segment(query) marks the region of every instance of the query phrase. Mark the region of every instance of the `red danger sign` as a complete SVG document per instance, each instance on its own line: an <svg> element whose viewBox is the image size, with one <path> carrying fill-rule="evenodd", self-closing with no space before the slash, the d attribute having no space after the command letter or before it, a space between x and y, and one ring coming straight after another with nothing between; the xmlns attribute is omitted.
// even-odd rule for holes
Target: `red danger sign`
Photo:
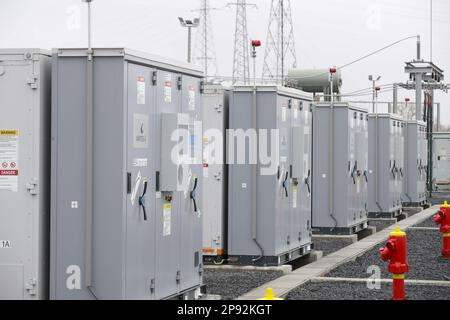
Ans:
<svg viewBox="0 0 450 320"><path fill-rule="evenodd" d="M19 171L17 170L0 170L0 176L17 176L19 175Z"/></svg>
<svg viewBox="0 0 450 320"><path fill-rule="evenodd" d="M137 79L138 82L145 82L145 78L143 76L139 76Z"/></svg>
<svg viewBox="0 0 450 320"><path fill-rule="evenodd" d="M165 87L172 87L172 82L170 81L165 81Z"/></svg>

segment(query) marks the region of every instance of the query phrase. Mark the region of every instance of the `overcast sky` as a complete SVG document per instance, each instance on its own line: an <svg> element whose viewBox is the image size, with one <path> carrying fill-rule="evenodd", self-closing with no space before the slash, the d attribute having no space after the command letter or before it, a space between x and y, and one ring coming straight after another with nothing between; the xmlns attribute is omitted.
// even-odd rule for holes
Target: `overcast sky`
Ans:
<svg viewBox="0 0 450 320"><path fill-rule="evenodd" d="M428 61L430 57L430 0L291 0L298 64L299 68L319 68L342 65L399 39L418 34L422 37L422 56ZM122 46L182 60L186 60L186 30L180 27L177 17L196 17L201 0L93 0L93 46ZM79 0L0 0L0 48L21 47L38 47L45 48L86 46L86 6ZM404 62L415 58L415 40L411 39L343 70L343 93L369 87L368 74L382 75L381 84L406 81L407 77L404 71ZM219 71L221 75L230 76L232 72L234 25L234 10L225 6L232 0L211 0L213 29ZM433 61L446 71L446 81L450 83L450 0L433 0ZM248 0L258 5L257 9L248 9L249 38L265 40L271 0ZM442 104L442 122L450 126L450 94L436 93L436 101ZM402 100L407 96L414 97L414 93L401 90L398 98ZM258 60L260 70L264 54L261 49ZM392 93L387 93L379 99L392 99ZM357 99L371 99L368 95Z"/></svg>

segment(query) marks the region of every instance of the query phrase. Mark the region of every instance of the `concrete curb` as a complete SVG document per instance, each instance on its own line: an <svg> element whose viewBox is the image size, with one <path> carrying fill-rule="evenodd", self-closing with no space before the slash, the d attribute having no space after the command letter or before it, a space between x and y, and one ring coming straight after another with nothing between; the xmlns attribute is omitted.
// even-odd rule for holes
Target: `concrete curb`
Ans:
<svg viewBox="0 0 450 320"><path fill-rule="evenodd" d="M397 225L403 230L420 223L426 220L435 214L439 210L439 206L433 206L412 216L386 228L377 233L365 238L342 249L328 255L317 261L297 269L286 275L269 282L237 298L237 300L254 300L265 296L265 290L269 287L273 288L275 297L283 297L295 288L314 278L322 276L326 274L333 269L347 262L355 259L379 244L386 241L389 237L390 232L394 231Z"/></svg>

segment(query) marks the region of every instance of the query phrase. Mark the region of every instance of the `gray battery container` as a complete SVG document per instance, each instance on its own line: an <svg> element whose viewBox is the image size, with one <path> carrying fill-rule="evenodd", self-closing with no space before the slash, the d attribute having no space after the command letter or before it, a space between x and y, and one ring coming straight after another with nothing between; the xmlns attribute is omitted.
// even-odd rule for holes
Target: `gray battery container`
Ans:
<svg viewBox="0 0 450 320"><path fill-rule="evenodd" d="M311 96L299 90L272 86L257 86L255 93L252 86L238 86L230 93L229 128L235 130L236 135L227 134L227 146L229 169L228 178L228 247L229 263L241 264L280 265L308 253L311 248L311 195L310 191L311 171L311 123L312 119ZM250 129L258 129L258 145L265 139L269 150L262 151L260 145L257 164L250 162L250 150L254 149L248 139L252 134ZM276 148L271 148L271 132L278 132L279 151L274 162L268 164L261 160L261 154L274 154ZM246 155L238 154L239 144L244 147ZM238 129L242 134L236 138Z"/></svg>
<svg viewBox="0 0 450 320"><path fill-rule="evenodd" d="M202 73L192 66L122 48L114 49L94 49L91 61L85 49L56 49L53 54L52 133L51 268L50 294L52 299L164 299L196 292L202 281L202 235L201 124L202 114L201 83ZM188 134L183 140L177 130ZM192 159L191 163L181 160Z"/></svg>
<svg viewBox="0 0 450 320"><path fill-rule="evenodd" d="M404 138L402 132L405 125L401 117L393 114L369 114L369 192L368 203L369 217L376 218L391 218L400 215L402 211L402 204L401 197L403 185L404 170Z"/></svg>
<svg viewBox="0 0 450 320"><path fill-rule="evenodd" d="M48 238L50 210L50 88L51 83L50 52L38 49L1 49L0 55L0 207L0 299L29 300L48 298L48 274L49 242Z"/></svg>
<svg viewBox="0 0 450 320"><path fill-rule="evenodd" d="M367 228L368 165L368 115L365 109L358 108L342 102L335 102L331 113L330 102L314 104L313 131L313 193L312 219L314 232L321 234L351 234ZM331 125L330 118L334 118Z"/></svg>

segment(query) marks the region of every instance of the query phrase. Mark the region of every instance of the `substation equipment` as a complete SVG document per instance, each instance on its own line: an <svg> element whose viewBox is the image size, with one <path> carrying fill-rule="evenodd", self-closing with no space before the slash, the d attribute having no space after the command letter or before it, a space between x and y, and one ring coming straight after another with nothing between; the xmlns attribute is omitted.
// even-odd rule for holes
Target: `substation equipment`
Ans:
<svg viewBox="0 0 450 320"><path fill-rule="evenodd" d="M228 160L228 253L229 263L238 264L279 265L295 259L310 252L311 248L311 125L312 118L311 95L295 89L273 86L235 86L229 97L229 127L236 135L228 134L227 144ZM273 161L266 164L263 155L272 155ZM245 150L245 155L240 154L237 150ZM256 134L258 142L254 140Z"/></svg>
<svg viewBox="0 0 450 320"><path fill-rule="evenodd" d="M426 186L428 162L427 149L427 140L426 123L419 120L409 120L405 122L404 133L405 140L404 155L405 166L403 182L402 199L402 204L404 207L411 206L421 206L427 203L427 194Z"/></svg>
<svg viewBox="0 0 450 320"><path fill-rule="evenodd" d="M203 187L203 257L205 262L223 262L226 256L227 242L227 217L228 174L226 162L226 151L225 144L226 130L228 127L228 117L229 95L231 88L215 84L205 84L203 94Z"/></svg>
<svg viewBox="0 0 450 320"><path fill-rule="evenodd" d="M48 298L48 259L49 255L48 240L50 208L50 103L51 82L50 52L37 49L1 49L0 54L0 110L2 115L0 119L0 256L0 299L26 300L43 299Z"/></svg>
<svg viewBox="0 0 450 320"><path fill-rule="evenodd" d="M50 298L55 299L163 299L174 297L191 297L197 293L202 281L202 128L201 71L191 66L122 48L112 49L54 49L52 65L52 138Z"/></svg>
<svg viewBox="0 0 450 320"><path fill-rule="evenodd" d="M375 113L369 115L368 131L369 135L368 186L368 210L370 218L391 218L400 215L402 211L402 201L401 199L404 175L404 138L403 134L405 127L404 122L400 116L391 114Z"/></svg>
<svg viewBox="0 0 450 320"><path fill-rule="evenodd" d="M343 102L321 102L314 105L313 126L313 180L312 189L313 193L312 218L314 232L328 234L352 234L367 228L368 209L367 205L368 197L368 111Z"/></svg>
<svg viewBox="0 0 450 320"><path fill-rule="evenodd" d="M434 190L441 190L450 189L450 132L433 132L433 182Z"/></svg>

